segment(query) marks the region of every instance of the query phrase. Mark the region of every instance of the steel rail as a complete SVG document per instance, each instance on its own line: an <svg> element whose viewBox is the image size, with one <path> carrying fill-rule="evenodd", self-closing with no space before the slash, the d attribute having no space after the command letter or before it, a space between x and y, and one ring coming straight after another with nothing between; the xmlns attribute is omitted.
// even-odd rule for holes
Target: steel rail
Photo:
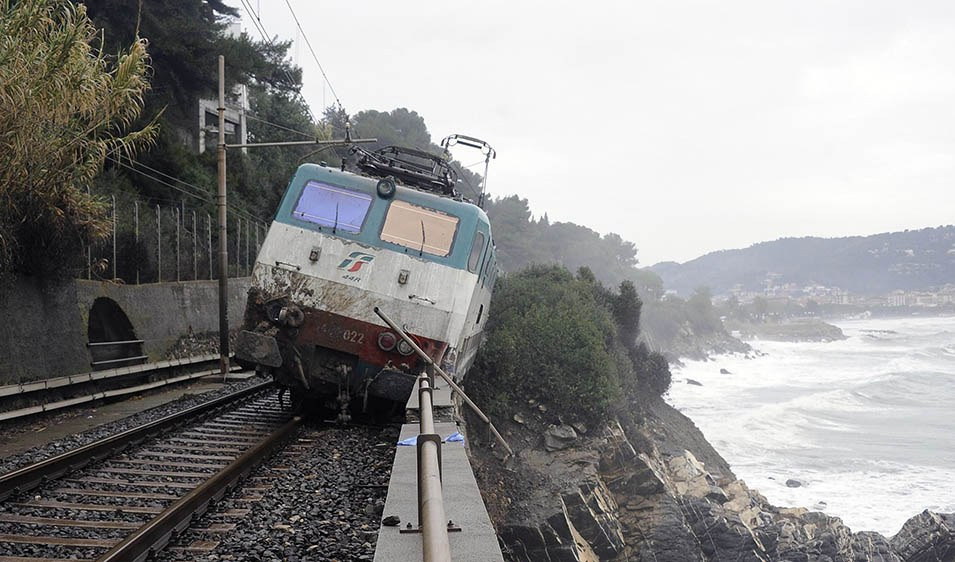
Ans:
<svg viewBox="0 0 955 562"><path fill-rule="evenodd" d="M219 499L260 462L269 456L274 448L286 439L303 421L302 416L294 416L292 419L220 471L183 497L99 558L97 562L140 562L166 545L173 535L185 529L193 518L205 512L211 502Z"/></svg>
<svg viewBox="0 0 955 562"><path fill-rule="evenodd" d="M37 463L0 475L0 500L35 487L45 481L51 480L113 454L117 451L138 443L158 433L174 427L196 416L254 394L271 386L272 382L265 382L210 401L135 428L130 429Z"/></svg>

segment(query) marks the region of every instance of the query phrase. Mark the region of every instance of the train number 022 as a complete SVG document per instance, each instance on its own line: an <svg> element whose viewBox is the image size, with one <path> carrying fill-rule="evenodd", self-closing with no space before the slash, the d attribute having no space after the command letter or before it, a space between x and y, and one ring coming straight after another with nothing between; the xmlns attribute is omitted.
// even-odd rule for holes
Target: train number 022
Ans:
<svg viewBox="0 0 955 562"><path fill-rule="evenodd" d="M343 330L343 339L348 342L360 344L363 343L364 335L362 332L350 330Z"/></svg>

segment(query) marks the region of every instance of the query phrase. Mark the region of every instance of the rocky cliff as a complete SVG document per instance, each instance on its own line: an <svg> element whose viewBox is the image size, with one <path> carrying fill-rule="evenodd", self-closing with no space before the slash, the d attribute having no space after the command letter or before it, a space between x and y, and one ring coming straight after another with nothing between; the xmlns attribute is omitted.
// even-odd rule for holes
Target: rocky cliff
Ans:
<svg viewBox="0 0 955 562"><path fill-rule="evenodd" d="M709 561L868 561L901 562L955 561L955 516L924 512L910 519L898 534L890 538L871 532L853 533L840 519L803 508L777 508L735 476L690 420L657 398L637 405L599 427L591 428L550 412L545 404L527 403L506 423L500 424L517 455L504 462L479 441L472 442L475 469L508 561L645 561L662 562Z"/></svg>
<svg viewBox="0 0 955 562"><path fill-rule="evenodd" d="M791 319L780 322L752 323L748 322L726 321L726 328L739 335L743 340L763 340L793 342L827 342L847 339L841 328L818 319Z"/></svg>

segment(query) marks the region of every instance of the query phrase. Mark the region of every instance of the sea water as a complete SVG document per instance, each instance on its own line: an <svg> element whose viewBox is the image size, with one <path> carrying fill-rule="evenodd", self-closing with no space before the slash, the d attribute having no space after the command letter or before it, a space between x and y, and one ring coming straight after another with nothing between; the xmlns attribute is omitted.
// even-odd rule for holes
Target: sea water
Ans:
<svg viewBox="0 0 955 562"><path fill-rule="evenodd" d="M736 475L780 507L804 507L841 518L853 531L874 530L891 537L908 518L925 509L955 513L955 317L909 317L905 318L835 321L849 339L826 343L748 342L765 355L748 359L742 355L718 356L708 362L694 361L673 369L673 382L667 400L692 419L731 466ZM789 488L786 480L799 480L803 485ZM687 383L687 379L702 383L702 387Z"/></svg>

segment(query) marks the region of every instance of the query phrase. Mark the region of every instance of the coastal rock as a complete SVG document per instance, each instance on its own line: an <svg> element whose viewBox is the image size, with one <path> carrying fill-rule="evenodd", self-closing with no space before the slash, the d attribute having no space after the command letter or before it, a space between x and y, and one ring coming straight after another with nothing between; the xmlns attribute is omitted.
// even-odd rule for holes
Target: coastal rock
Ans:
<svg viewBox="0 0 955 562"><path fill-rule="evenodd" d="M786 486L790 488L798 488L806 485L805 483L799 480L795 479L787 479L785 483Z"/></svg>
<svg viewBox="0 0 955 562"><path fill-rule="evenodd" d="M686 384L697 386L704 386L699 382L693 379L686 379Z"/></svg>
<svg viewBox="0 0 955 562"><path fill-rule="evenodd" d="M644 406L639 416L592 427L584 438L568 425L553 425L547 429L542 449L524 448L504 473L491 455L476 455L472 460L508 561L528 562L543 560L559 561L672 562L772 561L883 562L955 562L955 516L925 512L909 520L891 540L872 532L853 532L838 518L803 508L779 508L733 475L725 461L708 444L690 420L660 400ZM534 429L515 423L512 431L532 437Z"/></svg>
<svg viewBox="0 0 955 562"><path fill-rule="evenodd" d="M720 374L724 374L729 375L727 374L732 374L728 369L722 368L719 370Z"/></svg>
<svg viewBox="0 0 955 562"><path fill-rule="evenodd" d="M776 322L752 323L743 323L733 324L733 328L740 333L743 339L750 339L792 342L828 342L846 339L846 337L840 328L818 319L791 319L786 321Z"/></svg>
<svg viewBox="0 0 955 562"><path fill-rule="evenodd" d="M955 514L939 514L926 510L906 522L901 529L891 540L891 547L904 561L933 561L955 561Z"/></svg>

